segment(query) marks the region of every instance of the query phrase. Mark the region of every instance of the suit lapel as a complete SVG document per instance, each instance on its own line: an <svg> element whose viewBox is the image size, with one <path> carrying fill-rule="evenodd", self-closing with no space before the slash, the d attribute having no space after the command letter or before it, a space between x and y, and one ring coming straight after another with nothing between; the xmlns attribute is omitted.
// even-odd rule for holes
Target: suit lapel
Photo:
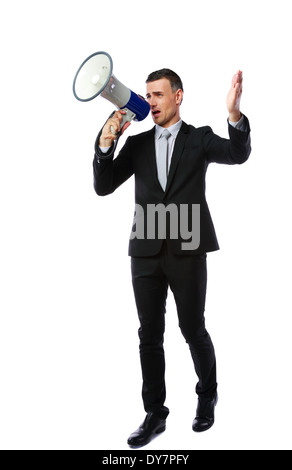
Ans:
<svg viewBox="0 0 292 470"><path fill-rule="evenodd" d="M153 179L163 193L163 190L160 184L158 179L157 168L156 158L155 141L155 126L149 131L150 137L150 139L145 140L145 147L146 155L150 155L151 156L151 160L150 162Z"/></svg>
<svg viewBox="0 0 292 470"><path fill-rule="evenodd" d="M183 122L180 130L175 141L173 152L171 159L170 169L169 171L165 193L166 194L171 184L175 174L176 169L182 154L184 146L188 131L188 125L184 122Z"/></svg>
<svg viewBox="0 0 292 470"><path fill-rule="evenodd" d="M156 158L155 137L155 125L149 132L148 136L147 134L147 139L145 139L145 144L143 150L148 159L150 156L150 161L149 161L151 169L151 173L153 181L154 181L157 188L161 193L162 197L164 193L164 191L161 186L158 178L157 165Z"/></svg>

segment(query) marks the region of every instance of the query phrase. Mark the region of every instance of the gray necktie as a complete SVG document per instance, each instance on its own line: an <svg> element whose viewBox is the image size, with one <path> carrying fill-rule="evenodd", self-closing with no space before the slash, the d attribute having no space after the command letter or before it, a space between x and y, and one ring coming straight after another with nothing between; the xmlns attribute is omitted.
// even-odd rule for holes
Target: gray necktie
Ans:
<svg viewBox="0 0 292 470"><path fill-rule="evenodd" d="M165 190L167 181L168 171L168 167L169 163L168 158L168 140L171 135L171 134L166 128L162 133L159 139L158 146L158 157L157 162L158 178L161 185L164 190Z"/></svg>

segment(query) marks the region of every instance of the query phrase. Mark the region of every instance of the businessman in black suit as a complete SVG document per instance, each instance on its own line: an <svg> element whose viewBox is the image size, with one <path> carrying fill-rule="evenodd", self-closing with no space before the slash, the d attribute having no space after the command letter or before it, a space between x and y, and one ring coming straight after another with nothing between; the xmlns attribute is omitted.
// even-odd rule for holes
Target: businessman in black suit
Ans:
<svg viewBox="0 0 292 470"><path fill-rule="evenodd" d="M205 431L214 424L214 411L218 398L217 393L216 360L213 344L205 326L205 302L207 278L206 253L220 249L205 197L205 175L209 163L243 164L251 153L249 120L239 111L242 92L242 72L238 71L234 76L227 98L229 139L218 137L209 126L196 128L183 122L180 117L180 107L183 97L183 86L179 76L169 69L162 69L149 75L147 79L147 97L155 127L149 131L128 138L117 157L113 158L117 140L116 134L121 134L129 127L127 122L121 130L123 111L117 111L106 123L97 137L93 164L95 191L102 196L112 193L131 176L135 174L135 210L133 226L129 244L129 254L131 258L132 281L140 324L139 331L140 343L139 347L143 381L142 394L146 417L142 424L128 439L130 447L140 447L146 444L156 435L165 430L168 408L164 405L166 394L164 377L165 363L163 343L165 320L165 309L168 287L172 290L176 304L180 329L189 347L198 379L196 390L198 397L197 411L192 427L195 432Z"/></svg>

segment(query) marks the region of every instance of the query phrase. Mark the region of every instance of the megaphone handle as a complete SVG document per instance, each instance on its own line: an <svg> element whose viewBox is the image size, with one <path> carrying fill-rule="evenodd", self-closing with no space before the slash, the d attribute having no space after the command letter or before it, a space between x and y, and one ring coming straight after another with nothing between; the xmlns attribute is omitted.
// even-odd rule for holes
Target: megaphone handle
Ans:
<svg viewBox="0 0 292 470"><path fill-rule="evenodd" d="M132 121L135 118L136 114L132 112L132 111L127 108L123 108L123 111L127 112L125 113L127 114L123 114L122 121L121 120L121 125L120 129L122 129L125 123L128 122ZM111 130L112 134L116 135L112 126L111 125Z"/></svg>

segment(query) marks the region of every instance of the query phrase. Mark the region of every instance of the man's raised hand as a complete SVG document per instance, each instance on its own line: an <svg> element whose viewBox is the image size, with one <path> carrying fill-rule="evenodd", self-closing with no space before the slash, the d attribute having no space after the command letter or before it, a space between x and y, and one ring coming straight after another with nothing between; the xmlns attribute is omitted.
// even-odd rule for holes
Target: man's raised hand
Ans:
<svg viewBox="0 0 292 470"><path fill-rule="evenodd" d="M226 100L229 113L229 119L231 122L235 122L239 121L241 116L240 109L240 102L242 94L242 86L243 80L242 71L239 70L233 77L231 87Z"/></svg>

